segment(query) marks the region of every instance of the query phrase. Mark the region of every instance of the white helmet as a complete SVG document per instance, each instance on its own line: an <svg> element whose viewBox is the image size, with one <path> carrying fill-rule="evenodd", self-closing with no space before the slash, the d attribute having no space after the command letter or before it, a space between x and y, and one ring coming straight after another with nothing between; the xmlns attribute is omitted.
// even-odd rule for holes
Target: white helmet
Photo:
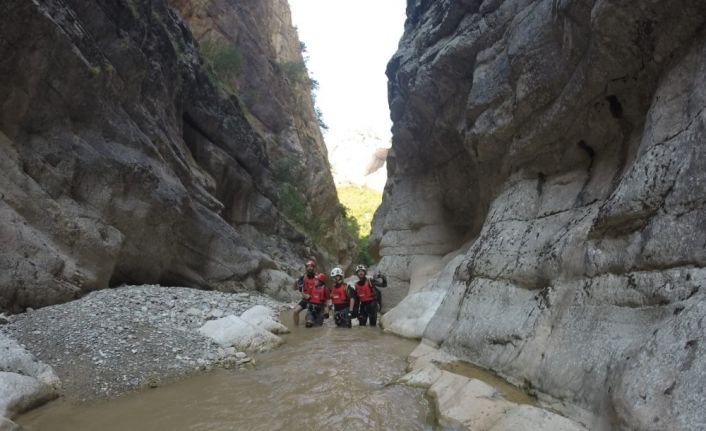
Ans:
<svg viewBox="0 0 706 431"><path fill-rule="evenodd" d="M331 270L330 275L332 277L339 276L344 277L344 273L342 269L338 267L336 267Z"/></svg>

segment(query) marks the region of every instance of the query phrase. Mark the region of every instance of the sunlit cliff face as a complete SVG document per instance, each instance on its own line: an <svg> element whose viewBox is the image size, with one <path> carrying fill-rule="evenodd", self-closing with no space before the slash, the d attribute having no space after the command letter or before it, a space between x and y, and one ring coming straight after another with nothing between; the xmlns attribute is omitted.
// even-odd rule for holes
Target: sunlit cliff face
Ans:
<svg viewBox="0 0 706 431"><path fill-rule="evenodd" d="M497 2L418 2L409 4L404 38L388 66L393 138L388 160L388 178L383 204L374 221L372 245L382 257L380 267L395 279L397 302L408 292L438 292L438 310L422 332L446 349L595 411L615 409L619 422L649 430L657 412L660 425L684 430L699 420L696 404L683 403L694 397L688 381L704 374L706 366L694 367L686 354L680 356L689 370L674 375L666 354L697 335L689 330L702 308L701 297L694 294L694 280L702 280L706 232L703 228L704 160L702 156L704 91L698 77L703 71L705 6L678 1L636 7L607 2L517 1ZM673 381L681 401L655 389L661 378ZM674 307L691 312L675 320Z"/></svg>

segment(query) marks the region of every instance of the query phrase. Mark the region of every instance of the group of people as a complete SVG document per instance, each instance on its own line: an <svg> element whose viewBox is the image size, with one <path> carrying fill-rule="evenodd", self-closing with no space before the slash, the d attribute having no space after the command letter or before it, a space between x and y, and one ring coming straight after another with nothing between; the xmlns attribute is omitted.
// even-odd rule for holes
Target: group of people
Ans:
<svg viewBox="0 0 706 431"><path fill-rule="evenodd" d="M387 287L387 278L381 274L376 274L373 278L367 276L367 268L363 265L358 265L355 269L355 273L358 279L352 286L344 282L344 271L339 267L333 268L330 273L333 283L331 287L326 285L327 277L324 273L316 273L316 261L308 260L305 265L305 273L295 283L295 289L299 291L302 298L294 311L293 318L295 325L299 325L299 315L303 310L307 310L305 326L310 327L323 324L324 320L330 316L329 310L333 310L334 320L338 327L351 327L352 318L357 318L361 327L369 323L370 326L376 326L378 313L381 307L381 294L378 287Z"/></svg>

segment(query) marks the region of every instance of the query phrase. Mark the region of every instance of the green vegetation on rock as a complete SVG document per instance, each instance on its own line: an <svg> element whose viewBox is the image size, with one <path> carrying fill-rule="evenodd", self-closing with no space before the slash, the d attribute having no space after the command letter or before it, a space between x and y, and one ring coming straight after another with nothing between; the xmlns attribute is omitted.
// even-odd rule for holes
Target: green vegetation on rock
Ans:
<svg viewBox="0 0 706 431"><path fill-rule="evenodd" d="M307 204L305 198L295 187L286 183L280 194L280 199L282 206L282 210L288 219L306 232L314 242L319 242L321 231L321 221L312 213L311 209Z"/></svg>
<svg viewBox="0 0 706 431"><path fill-rule="evenodd" d="M240 75L242 59L240 52L236 47L225 42L213 39L206 39L200 42L199 50L204 59L217 79L225 83L229 83Z"/></svg>
<svg viewBox="0 0 706 431"><path fill-rule="evenodd" d="M358 262L368 265L374 263L372 258L368 252L368 241L371 230L371 225L374 214L376 210L382 201L382 193L364 186L348 185L337 187L339 199L345 210L345 217L346 225L349 231L357 240L357 258Z"/></svg>

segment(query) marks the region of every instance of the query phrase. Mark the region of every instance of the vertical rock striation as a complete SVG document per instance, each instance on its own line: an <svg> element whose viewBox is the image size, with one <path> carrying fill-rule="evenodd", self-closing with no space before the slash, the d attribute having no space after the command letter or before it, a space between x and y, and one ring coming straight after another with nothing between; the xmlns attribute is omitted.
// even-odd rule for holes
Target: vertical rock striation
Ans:
<svg viewBox="0 0 706 431"><path fill-rule="evenodd" d="M593 428L697 430L705 426L704 393L706 338L704 334L706 263L706 109L706 32L706 3L682 0L630 3L607 0L417 1L408 2L405 34L387 69L394 142L388 158L388 179L383 204L376 214L372 245L382 257L381 266L397 278L401 298L419 266L436 258L446 294L423 334L444 349L561 400L593 411L601 419ZM440 284L432 278L425 289L438 290Z"/></svg>
<svg viewBox="0 0 706 431"><path fill-rule="evenodd" d="M234 2L225 0L198 1L192 0L168 0L186 21L200 44L212 44L231 47L240 57L239 72L227 79L227 84L235 90L251 122L265 143L264 150L273 167L275 179L290 186L290 195L300 195L307 206L306 217L314 216L320 223L308 221L294 215L318 240L330 252L332 259L345 266L351 263L350 251L354 246L345 232L327 153L312 99L312 92L316 84L308 76L303 55L305 51L292 24L289 6L286 0L251 0Z"/></svg>
<svg viewBox="0 0 706 431"><path fill-rule="evenodd" d="M258 287L276 291L289 283L280 273L290 271L305 256L315 254L329 260L350 260L351 239L341 236L341 216L321 142L300 140L301 153L315 153L324 158L314 174L292 178L316 193L302 197L282 187L276 154L280 140L271 140L232 90L218 83L201 57L190 29L164 0L141 2L131 0L87 2L83 0L20 1L3 2L0 30L0 216L0 308L18 310L69 300L87 291L125 283L165 283L226 290ZM317 216L318 241L342 244L331 252L316 246L290 213L291 202ZM317 193L326 204L326 212L305 202ZM287 105L281 110L297 119ZM262 35L251 33L254 42ZM298 123L288 127L297 132Z"/></svg>

